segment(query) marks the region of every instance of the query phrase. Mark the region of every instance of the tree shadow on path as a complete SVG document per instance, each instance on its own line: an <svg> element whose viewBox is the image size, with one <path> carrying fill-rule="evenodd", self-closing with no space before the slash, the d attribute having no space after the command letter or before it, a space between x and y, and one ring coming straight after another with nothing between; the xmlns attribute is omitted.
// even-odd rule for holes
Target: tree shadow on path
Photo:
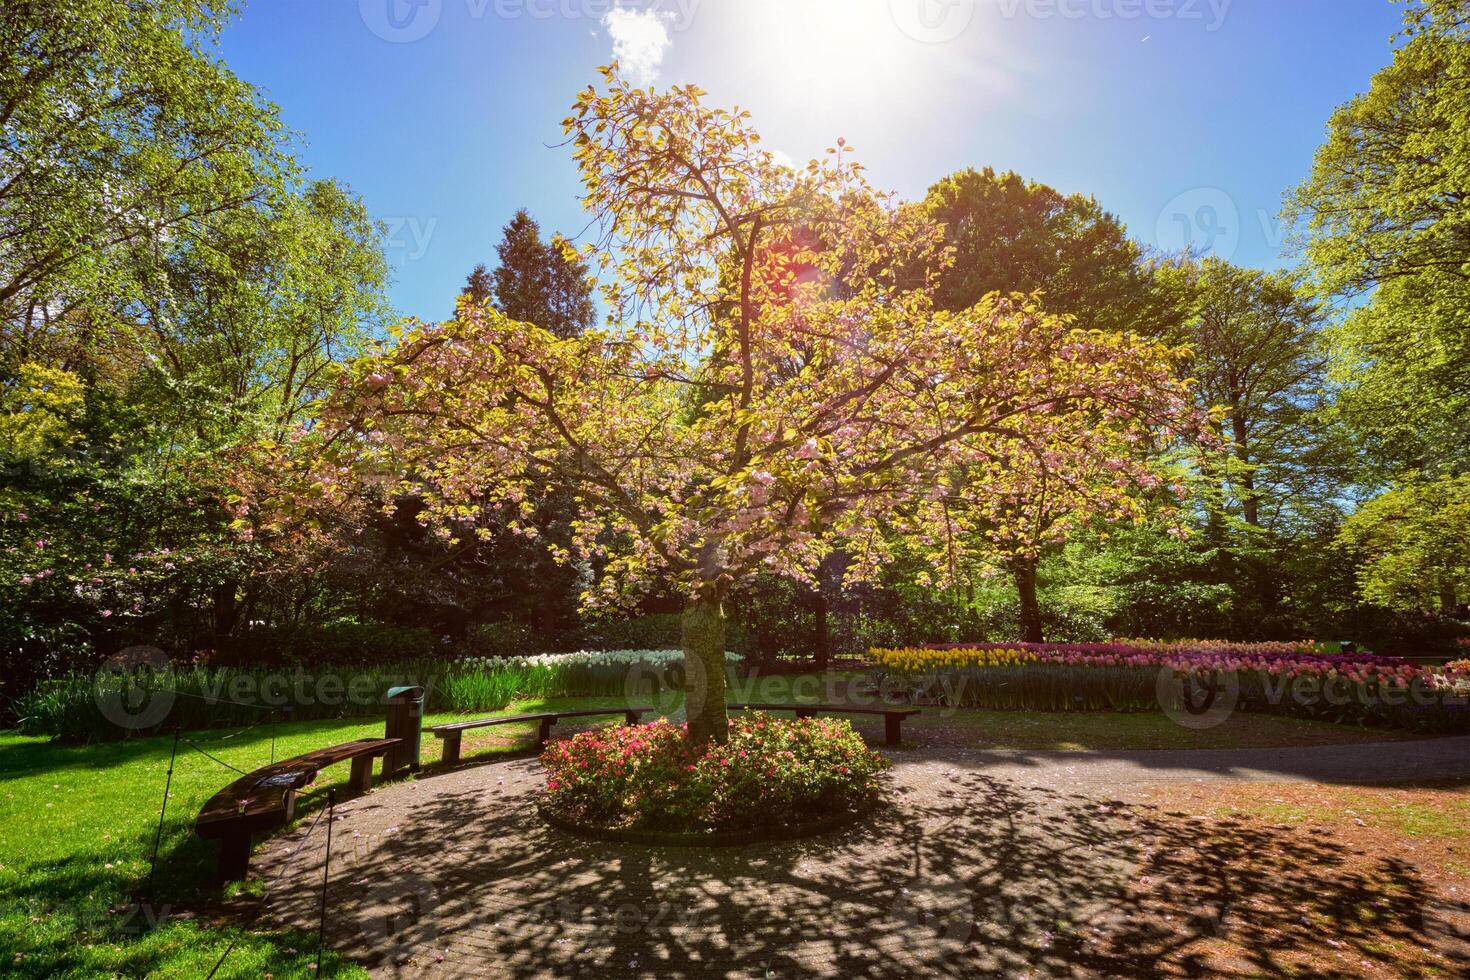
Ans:
<svg viewBox="0 0 1470 980"><path fill-rule="evenodd" d="M1409 865L1386 858L1367 870L1327 837L1241 820L1196 820L940 766L915 766L896 772L891 802L863 826L807 841L713 849L644 847L587 841L546 827L534 812L535 764L527 761L462 771L372 795L338 818L335 834L328 942L383 976L453 976L964 975L1045 976L1256 975L1343 976L1358 972L1302 954L1316 949L1393 971L1386 942L1423 943L1424 888ZM322 857L313 841L293 867L273 912L295 926L314 924Z"/></svg>

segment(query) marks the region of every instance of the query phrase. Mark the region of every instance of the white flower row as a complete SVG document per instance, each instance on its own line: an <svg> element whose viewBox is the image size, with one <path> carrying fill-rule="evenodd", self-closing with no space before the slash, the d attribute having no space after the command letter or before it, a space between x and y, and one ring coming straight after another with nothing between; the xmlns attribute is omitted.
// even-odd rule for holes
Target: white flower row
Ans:
<svg viewBox="0 0 1470 980"><path fill-rule="evenodd" d="M581 651L565 653L553 653L525 656L493 657L465 657L456 661L455 666L470 669L537 668L541 667L560 668L573 667L628 666L641 663L660 666L683 661L684 653L679 649L623 650ZM742 659L739 654L726 651L726 662L734 663Z"/></svg>

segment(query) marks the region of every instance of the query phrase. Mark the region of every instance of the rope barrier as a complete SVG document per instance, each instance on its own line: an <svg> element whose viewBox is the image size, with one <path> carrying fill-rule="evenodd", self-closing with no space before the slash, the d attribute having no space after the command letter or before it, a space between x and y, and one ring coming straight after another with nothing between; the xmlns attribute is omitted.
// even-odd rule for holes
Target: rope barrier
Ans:
<svg viewBox="0 0 1470 980"><path fill-rule="evenodd" d="M149 874L145 888L145 894L150 900L153 896L152 892L160 850L162 836L167 805L171 789L171 783L176 761L178 747L180 739L180 729L176 726L174 734L169 765L166 776L166 784L157 827Z"/></svg>
<svg viewBox="0 0 1470 980"><path fill-rule="evenodd" d="M313 834L323 815L330 811L325 809L319 812L308 829L307 833L288 856L280 869L262 894L260 907L264 908L272 892L292 863ZM235 937L205 979L212 980L225 961L238 944L241 936Z"/></svg>
<svg viewBox="0 0 1470 980"><path fill-rule="evenodd" d="M316 960L316 976L321 977L321 961L324 942L332 835L336 794L334 789L328 791L327 818L327 835L324 862L322 891L319 915L319 925L318 946Z"/></svg>
<svg viewBox="0 0 1470 980"><path fill-rule="evenodd" d="M274 765L277 711L273 708L270 715L228 735L207 739L187 739L181 737L181 727L175 727L163 801L160 812L150 870L145 891L146 895L151 898L173 775L176 764L178 746L183 744L218 765L246 777L252 774L222 760L203 749L200 745L230 740L263 724L270 724L271 737L270 758ZM329 883L331 839L337 789L330 788L324 791L312 792L297 791L298 798L311 799L327 798L327 806L318 812L304 836L287 858L261 896L261 908L265 907L272 892L316 829L324 814L328 817L326 852L324 859L323 888L319 912L318 946L315 971L320 975L322 953L324 945L327 893ZM237 935L208 974L207 980L212 980L241 940ZM238 702L226 702L252 707Z"/></svg>
<svg viewBox="0 0 1470 980"><path fill-rule="evenodd" d="M271 715L254 722L238 730L222 736L213 736L206 738L194 738L184 740L203 743L229 741L262 725L271 724L273 731L276 716L274 711Z"/></svg>
<svg viewBox="0 0 1470 980"><path fill-rule="evenodd" d="M280 710L280 706L270 706L247 702L242 702L222 697L200 695L185 691L175 690L171 694L176 697L184 697L206 702L212 705L219 704L225 704L257 710L273 712Z"/></svg>
<svg viewBox="0 0 1470 980"><path fill-rule="evenodd" d="M250 773L237 767L223 761L212 755L201 748L195 743L191 741L185 740L185 744L197 752L219 765L242 775L250 775Z"/></svg>

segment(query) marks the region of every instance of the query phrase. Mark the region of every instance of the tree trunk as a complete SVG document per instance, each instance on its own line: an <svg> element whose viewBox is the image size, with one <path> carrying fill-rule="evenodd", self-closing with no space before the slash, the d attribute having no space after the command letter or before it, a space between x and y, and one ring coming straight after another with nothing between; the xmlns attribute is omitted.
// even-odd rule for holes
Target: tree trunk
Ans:
<svg viewBox="0 0 1470 980"><path fill-rule="evenodd" d="M827 670L830 658L830 640L828 620L828 605L823 581L819 578L815 596L814 611L815 624L814 649L815 670L819 672Z"/></svg>
<svg viewBox="0 0 1470 980"><path fill-rule="evenodd" d="M238 618L238 581L230 580L216 585L212 591L213 621L213 635L216 649L233 634Z"/></svg>
<svg viewBox="0 0 1470 980"><path fill-rule="evenodd" d="M1458 606L1457 591L1453 582L1442 582L1439 587L1439 593L1440 613L1446 616L1453 616Z"/></svg>
<svg viewBox="0 0 1470 980"><path fill-rule="evenodd" d="M1022 630L1022 638L1025 642L1040 643L1044 641L1041 611L1037 595L1037 559L1033 556L1020 556L1012 560L1011 566L1020 601L1020 618Z"/></svg>
<svg viewBox="0 0 1470 980"><path fill-rule="evenodd" d="M726 742L728 734L728 719L725 690L725 617L718 595L702 594L689 600L682 615L681 628L685 665L685 701L689 738L695 746Z"/></svg>
<svg viewBox="0 0 1470 980"><path fill-rule="evenodd" d="M1259 503L1250 456L1247 421L1241 410L1237 410L1232 417L1232 433L1235 446L1235 454L1241 470L1236 480L1242 508L1242 517L1247 524L1254 528L1260 527Z"/></svg>

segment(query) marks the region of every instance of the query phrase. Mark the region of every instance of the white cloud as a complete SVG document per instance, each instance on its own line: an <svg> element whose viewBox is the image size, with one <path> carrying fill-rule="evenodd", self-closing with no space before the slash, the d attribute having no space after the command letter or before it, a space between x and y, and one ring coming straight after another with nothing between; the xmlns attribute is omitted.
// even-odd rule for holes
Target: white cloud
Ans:
<svg viewBox="0 0 1470 980"><path fill-rule="evenodd" d="M664 56L672 42L663 15L653 9L641 11L617 7L604 14L601 22L613 39L613 56L628 79L637 86L649 86L656 79Z"/></svg>

